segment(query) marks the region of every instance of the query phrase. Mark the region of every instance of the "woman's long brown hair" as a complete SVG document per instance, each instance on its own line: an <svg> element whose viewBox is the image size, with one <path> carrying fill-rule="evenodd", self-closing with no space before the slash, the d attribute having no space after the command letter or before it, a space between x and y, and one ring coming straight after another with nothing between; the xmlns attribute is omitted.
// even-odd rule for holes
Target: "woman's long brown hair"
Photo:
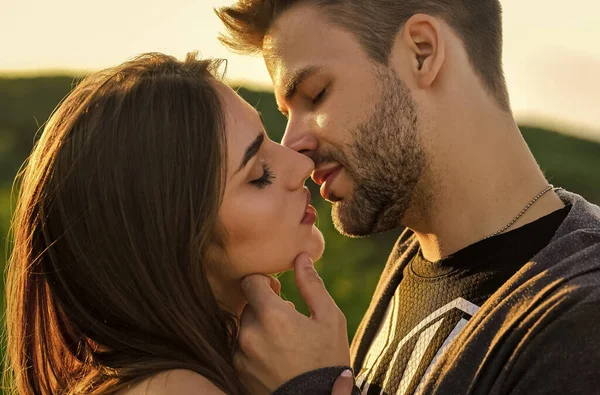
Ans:
<svg viewBox="0 0 600 395"><path fill-rule="evenodd" d="M14 246L7 273L7 299L8 365L14 389L21 394L64 394L114 392L140 379L171 369L189 369L203 375L228 394L241 394L245 391L233 368L232 357L236 332L234 318L220 309L208 282L212 246L222 244L217 231L217 214L222 194L226 151L223 107L216 89L219 61L200 61L190 54L184 62L162 54L146 54L122 65L88 77L75 88L51 116L20 177L18 202L13 221Z"/></svg>

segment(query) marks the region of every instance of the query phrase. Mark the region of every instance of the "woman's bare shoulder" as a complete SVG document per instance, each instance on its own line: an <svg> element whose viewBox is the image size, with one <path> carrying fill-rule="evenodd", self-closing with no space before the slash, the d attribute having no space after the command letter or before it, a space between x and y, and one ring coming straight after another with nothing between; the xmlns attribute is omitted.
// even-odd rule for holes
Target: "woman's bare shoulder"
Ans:
<svg viewBox="0 0 600 395"><path fill-rule="evenodd" d="M143 381L123 390L119 391L117 395L159 395L174 394L223 395L225 393L203 376L193 371L181 369L175 369L157 374Z"/></svg>

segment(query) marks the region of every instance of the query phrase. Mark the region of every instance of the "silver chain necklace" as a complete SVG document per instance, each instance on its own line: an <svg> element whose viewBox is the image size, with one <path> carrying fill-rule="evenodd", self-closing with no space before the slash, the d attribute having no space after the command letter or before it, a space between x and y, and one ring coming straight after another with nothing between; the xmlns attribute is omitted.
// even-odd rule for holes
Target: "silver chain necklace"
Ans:
<svg viewBox="0 0 600 395"><path fill-rule="evenodd" d="M529 202L519 214L511 221L504 227L496 232L484 238L483 240L496 236L502 233L512 226L535 202L545 194L554 188L553 184L549 184L548 186Z"/></svg>

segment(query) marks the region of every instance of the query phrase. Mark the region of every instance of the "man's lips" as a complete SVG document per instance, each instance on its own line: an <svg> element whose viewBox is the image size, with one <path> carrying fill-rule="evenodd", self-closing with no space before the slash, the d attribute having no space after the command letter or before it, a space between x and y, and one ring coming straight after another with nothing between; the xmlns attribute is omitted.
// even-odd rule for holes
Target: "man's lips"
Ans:
<svg viewBox="0 0 600 395"><path fill-rule="evenodd" d="M320 195L325 199L332 202L334 201L338 201L339 199L332 195L331 191L331 185L334 180L344 167L339 165L323 174L321 179L319 179L321 182Z"/></svg>
<svg viewBox="0 0 600 395"><path fill-rule="evenodd" d="M340 165L334 166L314 171L311 177L316 184L321 185L326 182L328 177L333 173L338 171L338 170L342 168L341 164Z"/></svg>

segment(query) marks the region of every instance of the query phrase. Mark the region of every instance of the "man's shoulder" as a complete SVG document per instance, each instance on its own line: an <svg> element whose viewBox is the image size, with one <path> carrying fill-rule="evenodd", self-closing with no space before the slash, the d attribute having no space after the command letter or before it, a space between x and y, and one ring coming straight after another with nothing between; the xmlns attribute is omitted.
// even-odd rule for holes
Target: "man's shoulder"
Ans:
<svg viewBox="0 0 600 395"><path fill-rule="evenodd" d="M567 232L561 233L557 233L556 237L543 249L533 259L548 269L548 274L558 275L563 277L572 278L585 277L595 281L600 285L600 275L598 275L600 268L600 222L594 222L587 226L582 226L571 229Z"/></svg>
<svg viewBox="0 0 600 395"><path fill-rule="evenodd" d="M541 250L533 259L538 264L539 268L547 271L547 275L558 276L562 278L574 279L582 277L600 283L600 277L597 272L600 268L600 207L589 202L578 195L563 190L558 193L564 202L571 205L569 213L548 245Z"/></svg>
<svg viewBox="0 0 600 395"><path fill-rule="evenodd" d="M506 377L503 384L504 393L525 393L529 394L552 393L572 393L582 394L597 393L600 380L598 373L600 366L598 356L600 352L600 329L597 324L600 319L600 300L576 303L552 319L542 319L534 326L529 331L512 350L508 363L502 363Z"/></svg>
<svg viewBox="0 0 600 395"><path fill-rule="evenodd" d="M543 311L551 308L564 314L574 306L585 303L597 303L600 307L600 227L583 227L558 236L541 251L519 272L507 283L506 291L494 296L501 300L513 299L515 303L511 306L523 317L534 315L537 310L535 306L544 306ZM546 319L552 318L547 313Z"/></svg>
<svg viewBox="0 0 600 395"><path fill-rule="evenodd" d="M554 245L564 241L573 242L572 250L582 244L589 245L600 244L600 207L588 201L579 195L560 189L557 193L564 203L570 205L571 207L567 216L557 231L557 235L553 240Z"/></svg>

